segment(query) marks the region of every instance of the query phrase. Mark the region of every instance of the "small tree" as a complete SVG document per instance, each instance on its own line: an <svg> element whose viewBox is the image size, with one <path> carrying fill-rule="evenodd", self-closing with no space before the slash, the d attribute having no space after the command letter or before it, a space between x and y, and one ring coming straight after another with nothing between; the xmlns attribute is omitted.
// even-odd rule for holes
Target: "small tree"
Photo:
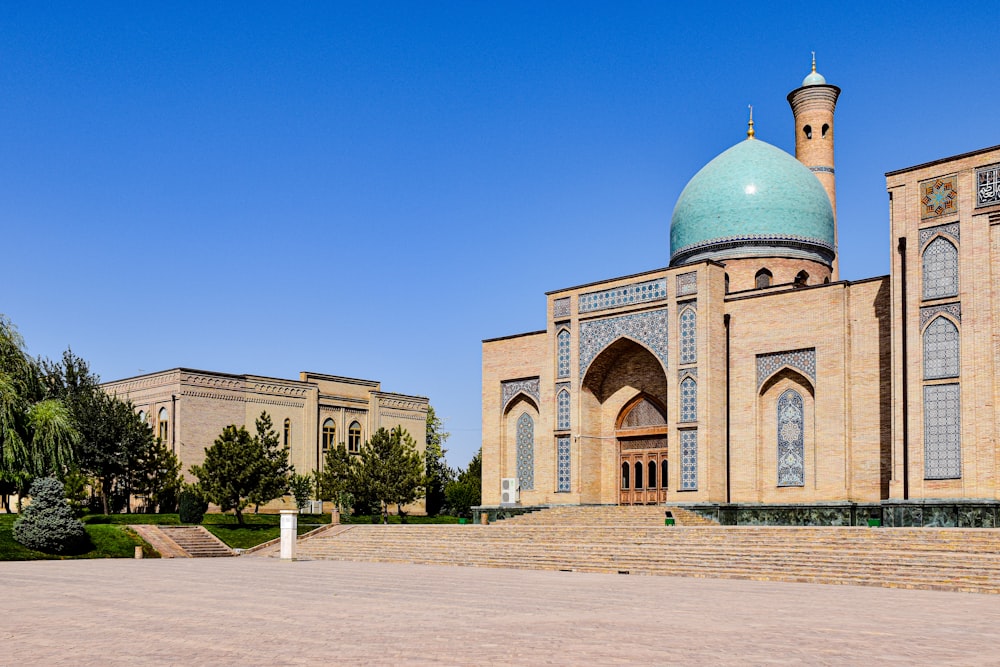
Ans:
<svg viewBox="0 0 1000 667"><path fill-rule="evenodd" d="M208 503L204 499L198 488L190 485L180 492L178 503L178 507L179 519L181 523L190 524L200 524L208 507Z"/></svg>
<svg viewBox="0 0 1000 667"><path fill-rule="evenodd" d="M190 472L199 479L199 486L206 500L219 506L222 511L233 510L239 524L243 525L243 510L250 504L250 495L259 489L266 465L260 443L242 426L229 425L225 427L212 446L205 449L205 459L203 464L190 466Z"/></svg>
<svg viewBox="0 0 1000 667"><path fill-rule="evenodd" d="M308 505L313 489L313 480L311 476L294 473L289 477L288 486L295 500L297 508L300 512Z"/></svg>
<svg viewBox="0 0 1000 667"><path fill-rule="evenodd" d="M381 428L373 434L352 467L352 480L359 492L370 493L380 506L383 522L388 523L388 507L394 503L397 507L397 511L402 512L402 506L412 502L419 497L425 487L424 460L417 450L414 439L400 426L391 431Z"/></svg>
<svg viewBox="0 0 1000 667"><path fill-rule="evenodd" d="M31 502L13 525L13 537L26 547L47 553L58 554L71 553L83 547L87 540L84 526L75 516L65 497L63 484L53 477L37 478L30 488Z"/></svg>
<svg viewBox="0 0 1000 667"><path fill-rule="evenodd" d="M134 461L134 467L130 472L130 485L132 493L145 498L145 512L150 513L172 513L177 507L179 495L183 487L180 462L177 456L161 441L157 438L148 443L148 448Z"/></svg>
<svg viewBox="0 0 1000 667"><path fill-rule="evenodd" d="M317 498L333 502L341 513L349 509L343 504L352 483L351 458L343 442L337 446L329 448L324 457L322 468L314 472L315 485Z"/></svg>
<svg viewBox="0 0 1000 667"><path fill-rule="evenodd" d="M259 510L259 506L284 495L289 491L289 476L294 470L289 461L289 449L288 445L280 446L279 437L273 426L272 419L265 410L256 421L256 434L255 438L262 450L263 461L259 485L250 495L250 502L255 505L255 513Z"/></svg>
<svg viewBox="0 0 1000 667"><path fill-rule="evenodd" d="M460 469L456 479L447 486L445 490L448 507L452 514L459 516L471 516L471 507L481 505L481 448L470 462L469 466L464 470Z"/></svg>
<svg viewBox="0 0 1000 667"><path fill-rule="evenodd" d="M447 464L445 460L446 451L442 446L450 435L443 431L443 421L437 417L433 407L429 405L427 414L426 425L425 463L426 483L426 511L429 516L436 516L445 507L445 488L454 478L454 472Z"/></svg>

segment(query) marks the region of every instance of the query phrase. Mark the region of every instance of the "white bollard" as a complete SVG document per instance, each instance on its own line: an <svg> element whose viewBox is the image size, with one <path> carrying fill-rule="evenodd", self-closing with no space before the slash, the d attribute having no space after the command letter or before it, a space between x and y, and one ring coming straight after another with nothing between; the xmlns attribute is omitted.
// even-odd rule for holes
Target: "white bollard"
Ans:
<svg viewBox="0 0 1000 667"><path fill-rule="evenodd" d="M280 558L283 560L295 560L295 554L297 535L297 526L298 510L280 510Z"/></svg>

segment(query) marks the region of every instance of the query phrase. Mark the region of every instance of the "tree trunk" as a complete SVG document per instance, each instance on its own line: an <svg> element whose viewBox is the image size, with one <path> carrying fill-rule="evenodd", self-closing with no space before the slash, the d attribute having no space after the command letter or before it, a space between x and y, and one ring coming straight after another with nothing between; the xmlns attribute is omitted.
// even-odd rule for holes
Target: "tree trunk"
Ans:
<svg viewBox="0 0 1000 667"><path fill-rule="evenodd" d="M240 508L236 507L234 510L238 523L238 525L242 526L244 524L242 511Z"/></svg>

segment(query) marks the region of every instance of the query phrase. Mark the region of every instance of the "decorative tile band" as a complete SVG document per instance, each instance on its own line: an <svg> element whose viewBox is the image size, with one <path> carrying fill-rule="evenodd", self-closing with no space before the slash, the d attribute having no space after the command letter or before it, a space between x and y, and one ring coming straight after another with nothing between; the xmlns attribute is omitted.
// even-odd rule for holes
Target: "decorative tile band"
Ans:
<svg viewBox="0 0 1000 667"><path fill-rule="evenodd" d="M957 179L955 175L951 175L920 183L921 218L925 219L939 217L958 212Z"/></svg>
<svg viewBox="0 0 1000 667"><path fill-rule="evenodd" d="M538 377L517 380L505 381L501 383L502 397L501 403L502 410L506 410L508 403L519 393L524 393L533 398L537 404L540 399L540 385Z"/></svg>
<svg viewBox="0 0 1000 667"><path fill-rule="evenodd" d="M676 295L680 296L697 293L697 272L689 272L687 273L676 275Z"/></svg>
<svg viewBox="0 0 1000 667"><path fill-rule="evenodd" d="M952 237L956 241L960 241L959 224L955 221L954 223L921 229L919 233L919 244L922 249L930 239L938 233L942 233Z"/></svg>
<svg viewBox="0 0 1000 667"><path fill-rule="evenodd" d="M570 297L564 297L553 301L553 317L556 318L569 317L571 313L570 310Z"/></svg>
<svg viewBox="0 0 1000 667"><path fill-rule="evenodd" d="M636 313L615 317L589 321L580 323L579 359L580 377L582 378L593 360L609 345L620 338L629 338L649 348L665 367L667 367L667 348L668 334L666 309L658 309L640 313Z"/></svg>
<svg viewBox="0 0 1000 667"><path fill-rule="evenodd" d="M934 317L939 313L945 313L950 315L955 318L958 322L961 322L961 303L950 303L920 308L920 325L921 329Z"/></svg>
<svg viewBox="0 0 1000 667"><path fill-rule="evenodd" d="M1000 203L1000 165L994 165L976 170L977 196L977 207L990 205Z"/></svg>
<svg viewBox="0 0 1000 667"><path fill-rule="evenodd" d="M816 359L815 348L805 349L757 355L757 382L759 390L765 381L781 368L787 366L798 370L807 376L815 383L816 379Z"/></svg>
<svg viewBox="0 0 1000 667"><path fill-rule="evenodd" d="M667 295L665 278L631 284L598 292L580 294L578 302L578 309L579 313L592 312L627 305L654 301L665 299Z"/></svg>

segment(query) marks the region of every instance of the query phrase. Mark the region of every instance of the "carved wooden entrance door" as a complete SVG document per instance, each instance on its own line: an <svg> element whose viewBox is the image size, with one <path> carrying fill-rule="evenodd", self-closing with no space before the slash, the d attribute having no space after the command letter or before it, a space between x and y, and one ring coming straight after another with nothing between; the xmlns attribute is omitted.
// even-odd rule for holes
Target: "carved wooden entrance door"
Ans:
<svg viewBox="0 0 1000 667"><path fill-rule="evenodd" d="M620 504L628 505L643 504L659 504L665 502L668 476L668 453L667 428L664 410L649 396L641 395L625 406L620 415L616 430L619 455L620 485Z"/></svg>

